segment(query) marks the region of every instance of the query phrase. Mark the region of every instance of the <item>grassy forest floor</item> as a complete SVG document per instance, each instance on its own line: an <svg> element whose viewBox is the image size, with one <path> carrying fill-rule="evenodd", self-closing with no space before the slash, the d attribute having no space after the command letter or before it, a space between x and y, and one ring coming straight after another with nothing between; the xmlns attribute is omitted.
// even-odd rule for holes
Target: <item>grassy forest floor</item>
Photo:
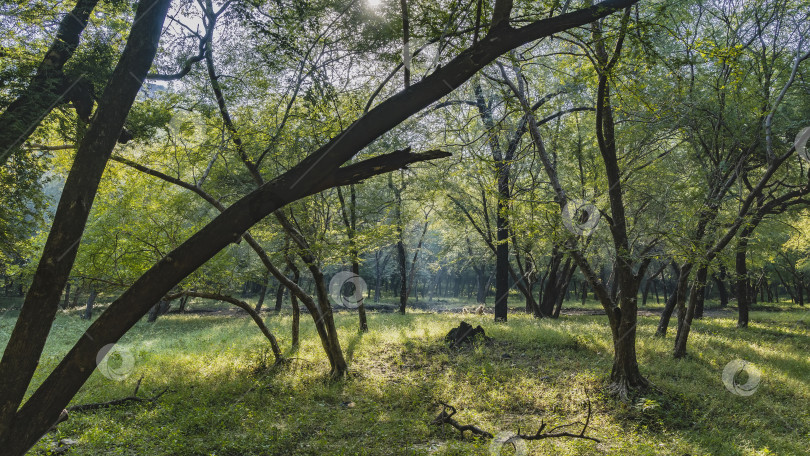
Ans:
<svg viewBox="0 0 810 456"><path fill-rule="evenodd" d="M351 375L343 381L327 380L328 366L308 315L302 315L302 345L296 353L289 352L290 315L266 313L266 322L294 362L283 368L271 368L268 344L250 319L213 314L165 315L155 323L140 322L119 343L133 355L134 367L128 378L115 382L95 372L72 404L106 401L130 395L136 382L143 376L139 394L143 398L169 388L157 401L76 414L38 444L31 454L47 454L61 438L75 441L67 455L489 455L491 445L430 424L440 410L439 401L447 401L459 410L455 417L461 424L474 424L495 434L506 431L532 433L543 419L551 426L586 419L588 397L594 410L588 434L601 440L601 444L572 438L526 442L527 454L696 455L807 455L810 442L810 312L784 304L785 311L753 311L751 328L735 329L736 315L729 310L694 323L687 360L672 360L673 331L664 339L654 337L656 316L641 316L637 350L642 371L657 388L627 405L602 394L611 365L611 342L604 315L563 315L559 320L537 320L516 312L507 324L495 324L490 316L414 311L406 315L369 312L370 333L358 335L356 313L341 312L336 317ZM61 312L56 320L34 383L40 382L87 327L78 309ZM739 358L752 363L763 373L757 391L749 397L734 395L724 387L720 375L728 362ZM453 350L443 343L444 334L462 320L483 326L495 343ZM4 347L17 312L0 302L0 347ZM594 302L584 308L597 309Z"/></svg>

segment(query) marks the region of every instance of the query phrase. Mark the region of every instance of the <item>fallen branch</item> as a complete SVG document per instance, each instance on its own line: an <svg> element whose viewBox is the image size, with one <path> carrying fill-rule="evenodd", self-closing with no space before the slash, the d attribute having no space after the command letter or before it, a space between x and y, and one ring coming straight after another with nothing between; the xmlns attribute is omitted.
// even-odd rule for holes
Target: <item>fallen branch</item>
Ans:
<svg viewBox="0 0 810 456"><path fill-rule="evenodd" d="M587 401L588 413L585 423L575 422L555 427L544 433L543 431L547 425L542 420L538 431L533 435L521 434L519 428L517 435L520 438L524 440L540 440L550 438L560 438L564 437L585 439L600 443L599 439L585 435L592 414L592 410L590 400ZM583 427L579 434L575 434L567 432L553 432L562 428L574 425L575 424L581 424Z"/></svg>
<svg viewBox="0 0 810 456"><path fill-rule="evenodd" d="M102 409L116 406L132 402L154 402L167 392L168 388L163 389L162 391L151 397L147 398L142 398L137 396L143 377L143 375L137 382L132 394L132 395L126 397L103 402L92 403L75 405L67 408L67 412L81 412Z"/></svg>
<svg viewBox="0 0 810 456"><path fill-rule="evenodd" d="M445 423L449 424L461 432L462 439L465 431L470 431L471 433L487 439L492 439L494 436L490 433L481 429L474 425L461 425L454 419L452 417L456 412L455 407L444 402L440 402L443 408L439 415L433 420L432 424L440 426ZM447 412L449 408L450 413Z"/></svg>
<svg viewBox="0 0 810 456"><path fill-rule="evenodd" d="M90 403L71 406L62 411L57 421L52 426L48 432L56 429L57 425L69 418L69 412L83 412L96 410L113 407L129 403L149 403L154 402L167 392L168 388L164 389L152 397L142 398L137 396L143 377L142 375L136 384L132 394L126 397L103 402Z"/></svg>
<svg viewBox="0 0 810 456"><path fill-rule="evenodd" d="M541 440L551 438L576 438L590 440L600 444L599 439L585 435L590 422L592 411L590 400L587 403L588 409L588 414L584 423L578 422L557 426L545 432L546 425L543 421L535 434L521 434L519 428L514 438L530 441L533 440ZM445 424L449 424L460 432L463 439L464 432L469 431L473 434L485 439L493 439L494 435L472 424L462 425L452 417L456 414L456 409L452 405L439 401L443 407L438 416L433 420L431 424L439 426ZM581 432L577 434L568 432L555 432L558 430L575 424L579 424L583 426Z"/></svg>

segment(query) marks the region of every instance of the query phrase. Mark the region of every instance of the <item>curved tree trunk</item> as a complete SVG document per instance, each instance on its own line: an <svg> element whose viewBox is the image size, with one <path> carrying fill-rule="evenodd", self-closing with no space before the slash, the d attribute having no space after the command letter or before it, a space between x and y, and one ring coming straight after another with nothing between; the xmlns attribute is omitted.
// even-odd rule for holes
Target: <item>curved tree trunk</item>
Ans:
<svg viewBox="0 0 810 456"><path fill-rule="evenodd" d="M233 297L216 293L211 293L191 291L186 291L181 293L187 296L196 297L221 301L235 305L245 311L253 320L271 344L271 348L277 363L282 361L283 357L275 336L271 333L262 320L259 314L247 303ZM178 297L178 295L173 295L168 298L172 299Z"/></svg>
<svg viewBox="0 0 810 456"><path fill-rule="evenodd" d="M675 287L672 292L672 293L666 300L665 307L660 317L656 332L656 336L665 336L668 328L669 322L674 311L678 304L682 280L687 281L686 277L682 277L683 269L673 262L671 265L678 275ZM691 266L689 266L689 270L691 271ZM689 273L687 270L687 277Z"/></svg>
<svg viewBox="0 0 810 456"><path fill-rule="evenodd" d="M31 401L20 407L35 371L58 307L62 291L69 277L91 208L105 167L122 129L130 108L154 59L161 30L170 0L142 0L138 5L135 19L122 54L99 101L95 116L77 149L73 163L64 184L50 230L28 292L0 362L0 446L6 454L22 454L53 424L61 410L40 408L36 417L25 418L22 413ZM78 22L81 27L75 33L76 40L96 2L79 2L86 6ZM77 19L66 15L64 20L70 24ZM59 32L56 45L61 46Z"/></svg>
<svg viewBox="0 0 810 456"><path fill-rule="evenodd" d="M666 334L671 316L676 306L677 298L677 289L673 291L673 292L666 301L665 306L659 319L659 323L658 324L655 335L657 336L664 337Z"/></svg>

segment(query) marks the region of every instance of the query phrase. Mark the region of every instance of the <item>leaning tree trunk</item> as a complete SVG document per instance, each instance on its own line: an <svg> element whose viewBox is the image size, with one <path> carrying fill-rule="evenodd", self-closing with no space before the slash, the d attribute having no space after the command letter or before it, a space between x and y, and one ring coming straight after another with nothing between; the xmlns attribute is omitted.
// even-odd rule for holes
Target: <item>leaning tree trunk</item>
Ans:
<svg viewBox="0 0 810 456"><path fill-rule="evenodd" d="M685 292L689 274L691 273L692 265L688 263L682 267L678 267L673 261L672 265L679 275L672 293L666 301L665 307L659 319L659 323L656 332L656 336L664 337L668 329L669 322L674 311L683 301L682 296L685 298Z"/></svg>
<svg viewBox="0 0 810 456"><path fill-rule="evenodd" d="M681 267L681 274L678 281L676 306L678 311L677 318L677 329L673 354L676 359L685 356L686 343L693 316L694 308L691 304L687 306L687 297L688 279L694 264L688 264ZM691 296L695 291L693 287L689 296L689 302L692 302Z"/></svg>
<svg viewBox="0 0 810 456"><path fill-rule="evenodd" d="M168 313L170 306L170 301L162 299L157 303L150 309L147 321L151 323L155 322L159 316Z"/></svg>
<svg viewBox="0 0 810 456"><path fill-rule="evenodd" d="M57 418L60 411L46 406L39 408L34 416L26 418L22 416L30 407L36 393L20 408L37 366L59 305L59 299L74 264L79 244L105 167L122 129L129 111L153 61L163 24L170 0L142 0L138 4L132 27L123 52L98 103L95 115L86 134L79 145L61 193L50 230L28 292L0 361L0 446L5 454L15 455L24 453ZM92 7L78 21L82 29ZM77 18L73 17L67 22L74 22Z"/></svg>
<svg viewBox="0 0 810 456"><path fill-rule="evenodd" d="M275 211L274 215L290 237L299 247L298 254L311 273L317 298L317 308L310 309L317 328L320 324L322 328L319 333L330 363L330 375L335 378L344 376L348 369L339 341L332 308L329 299L329 295L323 274L315 258L307 241L282 211Z"/></svg>
<svg viewBox="0 0 810 456"><path fill-rule="evenodd" d="M271 275L268 273L265 275L265 279L261 289L259 298L255 307L255 311L258 312L260 311L263 305L269 287ZM280 283L278 287L281 287ZM181 306L183 304L181 300Z"/></svg>
<svg viewBox="0 0 810 456"><path fill-rule="evenodd" d="M662 337L666 336L666 334L671 316L676 306L678 296L676 288L666 301L665 306L659 319L659 322L656 331L655 335Z"/></svg>
<svg viewBox="0 0 810 456"><path fill-rule="evenodd" d="M316 285L316 291L321 313L320 318L326 327L329 344L328 350L331 363L330 375L333 377L341 377L345 375L348 369L338 338L332 310L329 300L328 291L325 284L323 275L317 266L313 262L309 267Z"/></svg>
<svg viewBox="0 0 810 456"><path fill-rule="evenodd" d="M182 296L184 297L181 297L178 309L178 313L185 313L187 308L188 300L189 302L190 297L186 295Z"/></svg>
<svg viewBox="0 0 810 456"><path fill-rule="evenodd" d="M678 300L678 308L679 312L678 319L678 327L673 354L674 358L683 358L686 354L687 341L691 330L691 325L696 315L698 304L704 296L708 265L704 263L699 267L689 295L689 303L684 310L682 295ZM687 289L679 287L679 295ZM710 262L712 258L704 260Z"/></svg>

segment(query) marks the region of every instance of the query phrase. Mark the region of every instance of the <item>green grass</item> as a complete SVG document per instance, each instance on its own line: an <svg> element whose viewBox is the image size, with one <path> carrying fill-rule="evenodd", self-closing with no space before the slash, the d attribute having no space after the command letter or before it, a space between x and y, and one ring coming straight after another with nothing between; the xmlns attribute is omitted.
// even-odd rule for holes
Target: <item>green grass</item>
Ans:
<svg viewBox="0 0 810 456"><path fill-rule="evenodd" d="M96 371L72 403L106 401L130 394L137 379L143 376L140 396L148 396L167 387L169 391L155 403L131 405L89 413L75 413L39 443L32 454L45 454L57 439L76 439L70 455L411 455L489 455L489 443L460 437L456 431L431 425L441 399L458 407L457 419L463 424L472 423L494 433L520 430L532 433L543 419L551 426L585 419L588 396L594 409L589 432L603 443L566 439L527 442L528 454L697 455L806 455L810 437L810 320L806 311L754 312L750 329L735 329L735 314L694 323L687 360L671 359L672 335L665 339L654 338L656 318L641 317L638 350L642 370L657 389L627 405L602 394L611 363L611 344L605 316L564 316L558 320L535 320L520 314L511 316L508 324L495 324L491 318L447 313L369 314L370 334L356 334L356 314L340 313L337 317L342 343L352 374L345 380L329 382L327 364L308 315L302 315L302 345L291 365L281 369L267 368L267 343L249 318L203 315L168 315L151 324L142 321L120 341L134 356L134 371L123 381L112 381ZM75 311L59 313L34 383L41 382L88 325ZM752 363L763 373L758 390L750 397L736 396L724 388L720 374L727 363L739 357ZM459 350L449 349L441 342L445 333L463 319L483 326L496 343ZM284 347L289 347L289 315L271 315L265 319ZM16 311L0 315L0 347L5 346Z"/></svg>

